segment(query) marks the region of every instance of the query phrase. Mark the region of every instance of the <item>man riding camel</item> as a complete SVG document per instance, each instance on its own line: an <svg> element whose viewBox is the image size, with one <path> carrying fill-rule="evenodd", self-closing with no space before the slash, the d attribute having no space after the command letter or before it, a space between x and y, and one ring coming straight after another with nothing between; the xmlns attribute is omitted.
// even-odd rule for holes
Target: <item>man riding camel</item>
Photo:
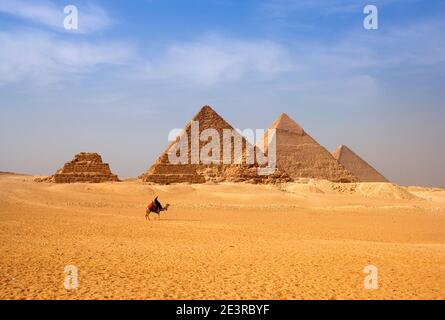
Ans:
<svg viewBox="0 0 445 320"><path fill-rule="evenodd" d="M151 203L149 203L146 209L146 216L145 214L146 219L150 220L150 218L149 217L151 212L153 212L157 214L159 219L161 211L167 211L170 205L167 203L164 208L159 201L157 196Z"/></svg>
<svg viewBox="0 0 445 320"><path fill-rule="evenodd" d="M158 199L158 196L156 196L154 200L153 201L153 202L155 205L158 212L161 212L163 209L161 204Z"/></svg>

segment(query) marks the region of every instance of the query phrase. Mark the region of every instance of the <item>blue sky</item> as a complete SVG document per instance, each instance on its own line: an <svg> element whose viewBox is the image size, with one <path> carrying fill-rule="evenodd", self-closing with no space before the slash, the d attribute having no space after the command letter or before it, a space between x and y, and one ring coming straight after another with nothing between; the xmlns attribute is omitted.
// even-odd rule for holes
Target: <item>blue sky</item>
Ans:
<svg viewBox="0 0 445 320"><path fill-rule="evenodd" d="M1 0L0 6L0 170L50 174L79 151L98 151L120 177L136 176L145 171L167 145L167 135L172 128L182 127L204 104L210 104L236 128L266 128L282 112L286 112L304 127L308 133L330 150L341 144L346 144L393 181L404 184L445 186L444 104L445 62L445 3L441 1L396 0L378 1L289 0L243 1L220 0L200 1L101 1ZM79 7L79 31L68 31L63 28L63 7L70 3ZM379 10L379 30L363 29L363 7L373 3Z"/></svg>

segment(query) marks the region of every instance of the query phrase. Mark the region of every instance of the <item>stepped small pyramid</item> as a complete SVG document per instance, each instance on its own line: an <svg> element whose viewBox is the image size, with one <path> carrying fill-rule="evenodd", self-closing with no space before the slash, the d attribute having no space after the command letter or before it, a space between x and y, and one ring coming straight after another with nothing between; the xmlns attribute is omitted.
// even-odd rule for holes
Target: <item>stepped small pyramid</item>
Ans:
<svg viewBox="0 0 445 320"><path fill-rule="evenodd" d="M73 160L64 164L63 168L59 170L52 176L43 181L49 181L57 183L74 183L81 182L98 183L112 181L119 181L118 177L111 172L109 164L103 163L100 155L96 153L87 153L84 152L77 154Z"/></svg>
<svg viewBox="0 0 445 320"><path fill-rule="evenodd" d="M276 129L276 146L277 168L282 172L287 173L292 179L303 178L309 178L324 179L336 182L354 182L358 181L357 177L347 170L323 147L305 132L303 128L287 115L283 113L271 125L270 129ZM266 152L268 152L268 146L264 145L264 141L268 142L267 138L268 132L266 131L262 141L258 146Z"/></svg>
<svg viewBox="0 0 445 320"><path fill-rule="evenodd" d="M347 147L348 146L341 145L332 153L333 157L339 161L344 167L355 175L360 181L365 182L390 182L376 170L364 160Z"/></svg>
<svg viewBox="0 0 445 320"><path fill-rule="evenodd" d="M246 152L247 146L251 146L245 138L235 131L233 127L209 106L204 106L193 118L186 126L183 131L188 139L188 164L171 164L168 155L170 150L180 141L179 137L171 143L152 166L141 177L142 181L160 184L183 183L197 183L229 181L236 182L247 181L257 183L261 183L285 181L290 178L284 174L277 172L271 176L257 176L257 166L254 164L250 165L246 164ZM199 134L208 129L213 129L217 131L221 137L219 163L215 164L193 164L191 142L192 121L199 121ZM241 139L242 147L241 164L235 164L234 139L232 137L231 150L231 164L223 164L224 148L223 133L224 129L234 130L234 135ZM199 141L199 150L209 142L207 141Z"/></svg>

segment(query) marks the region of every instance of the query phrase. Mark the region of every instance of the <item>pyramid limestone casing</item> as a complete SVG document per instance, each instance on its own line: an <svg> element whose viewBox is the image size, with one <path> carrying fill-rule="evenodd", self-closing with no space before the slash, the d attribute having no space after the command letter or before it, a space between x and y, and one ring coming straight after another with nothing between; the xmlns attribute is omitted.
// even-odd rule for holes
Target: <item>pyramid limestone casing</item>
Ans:
<svg viewBox="0 0 445 320"><path fill-rule="evenodd" d="M224 153L223 129L227 129L234 130L234 128L228 123L209 106L204 106L191 120L199 122L199 134L206 129L215 129L219 134L221 138L220 143L220 155L218 164L192 164L191 131L191 122L185 127L184 132L188 139L188 164L171 164L168 155L169 150L179 141L179 137L173 141L147 172L141 176L142 181L161 184L180 183L203 183L211 181L217 182L224 181L231 181L235 182L246 181L258 183L263 182L274 182L289 179L285 174L277 172L271 176L257 176L257 165L246 165L246 150L249 143L245 138L238 133L234 134L241 138L242 148L241 164L234 164L235 160L234 147L234 140L232 137L231 150L231 164L223 164ZM207 145L209 141L199 141L199 151L203 146Z"/></svg>
<svg viewBox="0 0 445 320"><path fill-rule="evenodd" d="M362 182L389 182L386 178L364 160L347 147L343 145L339 147L332 153L335 159L337 159L344 167L355 175Z"/></svg>
<svg viewBox="0 0 445 320"><path fill-rule="evenodd" d="M275 129L277 166L279 170L286 173L293 179L304 178L326 179L335 182L354 182L358 181L357 177L346 169L323 147L304 131L302 127L285 114L281 114L274 122L270 128ZM258 146L267 152L268 148L267 144L268 132L266 131L262 141Z"/></svg>
<svg viewBox="0 0 445 320"><path fill-rule="evenodd" d="M119 181L118 177L111 172L109 164L103 163L100 155L96 153L87 153L84 152L77 154L73 160L64 164L63 168L57 171L49 180L58 183L74 183L81 182L98 183L112 181Z"/></svg>

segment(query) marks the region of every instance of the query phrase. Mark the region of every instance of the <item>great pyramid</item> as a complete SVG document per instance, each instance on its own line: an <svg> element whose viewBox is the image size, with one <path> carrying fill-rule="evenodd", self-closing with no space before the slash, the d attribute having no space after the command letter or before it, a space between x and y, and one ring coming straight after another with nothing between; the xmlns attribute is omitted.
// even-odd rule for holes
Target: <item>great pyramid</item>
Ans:
<svg viewBox="0 0 445 320"><path fill-rule="evenodd" d="M58 183L72 183L81 182L98 183L112 181L119 181L118 177L111 172L109 164L103 163L100 155L96 153L87 153L83 152L76 155L73 160L64 164L64 166L53 175L40 181L48 181Z"/></svg>
<svg viewBox="0 0 445 320"><path fill-rule="evenodd" d="M341 145L332 153L333 157L339 161L344 167L355 175L360 181L365 182L390 182L369 164L350 149L347 146Z"/></svg>
<svg viewBox="0 0 445 320"><path fill-rule="evenodd" d="M276 148L277 166L280 171L286 173L292 178L311 178L324 179L336 182L354 182L358 181L357 177L347 170L323 147L305 132L303 128L287 115L283 113L274 121L270 128L275 129L276 139ZM268 151L268 146L263 142L268 140L266 131L262 141L258 146L266 152Z"/></svg>
<svg viewBox="0 0 445 320"><path fill-rule="evenodd" d="M188 145L187 164L171 164L168 154L178 145L180 140L179 135L167 148L150 168L141 177L142 181L160 184L181 183L199 183L229 181L238 182L245 181L257 183L266 182L277 182L289 180L288 176L277 171L272 176L257 176L257 165L253 164L247 165L246 160L248 146L254 148L244 137L235 131L233 127L209 106L205 105L186 126L183 130L184 137L188 138ZM221 138L219 145L221 150L218 163L204 164L200 162L197 163L192 161L192 157L208 143L208 141L199 141L199 146L198 151L192 151L192 141L191 137L193 120L199 123L199 134L208 129L213 129L217 131ZM224 129L234 130L234 135L231 139L231 145L230 154L231 164L224 164L223 160L224 140ZM234 145L235 139L240 139L242 146L242 150L241 155L236 155L234 151ZM235 159L239 159L240 163L235 163Z"/></svg>

